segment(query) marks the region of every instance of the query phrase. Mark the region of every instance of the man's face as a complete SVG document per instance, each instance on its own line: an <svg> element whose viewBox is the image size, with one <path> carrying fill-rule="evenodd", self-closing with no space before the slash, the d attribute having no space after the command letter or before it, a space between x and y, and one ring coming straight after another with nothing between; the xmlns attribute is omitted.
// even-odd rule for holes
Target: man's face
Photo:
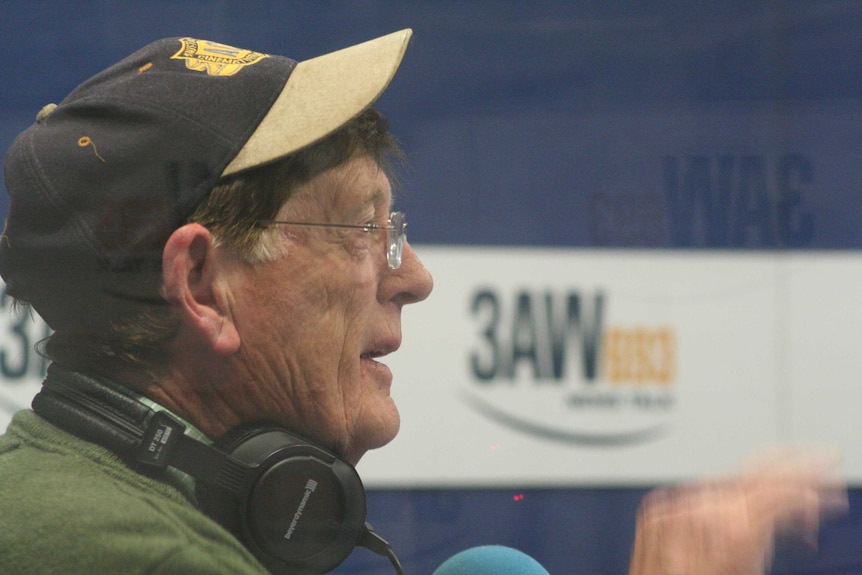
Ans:
<svg viewBox="0 0 862 575"><path fill-rule="evenodd" d="M392 374L381 358L398 349L402 341L400 314L403 305L424 300L432 289L432 278L406 243L400 269L389 269L386 258L386 231L366 232L354 229L277 225L276 242L285 242L286 254L273 261L242 267L233 289L232 313L242 340L236 357L243 382L244 419L272 419L337 451L355 464L366 450L384 445L396 436L400 423L399 414L390 394ZM303 184L283 207L277 219L285 221L360 225L370 223L385 224L391 209L392 193L387 177L372 158L362 155Z"/></svg>

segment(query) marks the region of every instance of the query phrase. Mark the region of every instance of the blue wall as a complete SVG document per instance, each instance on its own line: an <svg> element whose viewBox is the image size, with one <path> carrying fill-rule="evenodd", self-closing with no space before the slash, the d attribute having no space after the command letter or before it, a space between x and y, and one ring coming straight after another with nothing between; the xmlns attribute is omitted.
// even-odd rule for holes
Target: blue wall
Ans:
<svg viewBox="0 0 862 575"><path fill-rule="evenodd" d="M414 28L414 40L400 73L380 104L410 155L411 166L401 175L406 191L398 203L410 216L412 243L680 249L851 250L862 248L862 178L857 178L862 148L862 125L847 126L837 135L817 132L816 120L824 114L851 119L862 102L862 3L853 1L553 2L350 2L172 1L124 2L61 0L51 2L0 0L0 148L5 150L16 133L28 125L42 105L60 99L80 81L156 37L194 36L301 59L405 27ZM369 493L370 520L396 547L409 573L428 573L447 556L464 547L490 542L514 545L538 557L553 573L620 574L626 570L636 508L646 484L625 489L465 490L380 490ZM825 529L819 555L782 545L776 566L779 573L862 572L861 493L855 491L851 516ZM346 564L344 573L387 572L383 561L360 550ZM662 148L642 138L656 128L676 135ZM704 120L722 109L738 120ZM637 124L641 115L655 118L648 130ZM770 137L760 139L764 124Z"/></svg>

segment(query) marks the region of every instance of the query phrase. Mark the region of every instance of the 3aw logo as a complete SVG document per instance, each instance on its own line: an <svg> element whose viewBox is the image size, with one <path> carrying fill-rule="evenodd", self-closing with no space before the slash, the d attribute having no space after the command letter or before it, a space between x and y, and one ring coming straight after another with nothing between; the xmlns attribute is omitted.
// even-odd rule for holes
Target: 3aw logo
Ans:
<svg viewBox="0 0 862 575"><path fill-rule="evenodd" d="M482 288L472 294L469 312L478 329L468 362L472 382L463 398L479 413L505 426L547 439L587 445L624 445L651 440L660 435L674 406L674 387L677 375L678 345L675 331L668 325L620 324L606 325L609 309L609 296L601 290L589 293L573 290L563 291L526 289L507 294L493 288Z"/></svg>
<svg viewBox="0 0 862 575"><path fill-rule="evenodd" d="M45 322L34 313L13 309L12 300L5 292L5 287L0 287L0 364L0 430L4 429L9 418L17 411L30 405L31 398L38 390L47 369L48 360L36 353L35 345L49 336L52 332Z"/></svg>

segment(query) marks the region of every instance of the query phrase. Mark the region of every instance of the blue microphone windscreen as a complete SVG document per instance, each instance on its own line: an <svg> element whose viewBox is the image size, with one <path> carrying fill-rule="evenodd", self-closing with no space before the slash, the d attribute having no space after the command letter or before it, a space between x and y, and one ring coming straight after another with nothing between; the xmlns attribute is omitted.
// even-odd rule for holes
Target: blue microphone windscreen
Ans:
<svg viewBox="0 0 862 575"><path fill-rule="evenodd" d="M512 548L496 545L489 545L470 548L460 552L448 559L434 571L433 575L549 575L548 571L537 561L525 553Z"/></svg>

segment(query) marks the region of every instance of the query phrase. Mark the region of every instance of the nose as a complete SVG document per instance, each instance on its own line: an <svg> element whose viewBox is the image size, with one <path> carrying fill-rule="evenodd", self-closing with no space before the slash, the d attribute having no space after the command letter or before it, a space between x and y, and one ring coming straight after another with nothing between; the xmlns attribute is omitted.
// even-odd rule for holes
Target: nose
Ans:
<svg viewBox="0 0 862 575"><path fill-rule="evenodd" d="M382 301L395 301L401 305L416 303L423 301L429 296L433 288L433 278L406 239L403 249L401 266L395 270L387 269L385 278L380 285L380 296Z"/></svg>

